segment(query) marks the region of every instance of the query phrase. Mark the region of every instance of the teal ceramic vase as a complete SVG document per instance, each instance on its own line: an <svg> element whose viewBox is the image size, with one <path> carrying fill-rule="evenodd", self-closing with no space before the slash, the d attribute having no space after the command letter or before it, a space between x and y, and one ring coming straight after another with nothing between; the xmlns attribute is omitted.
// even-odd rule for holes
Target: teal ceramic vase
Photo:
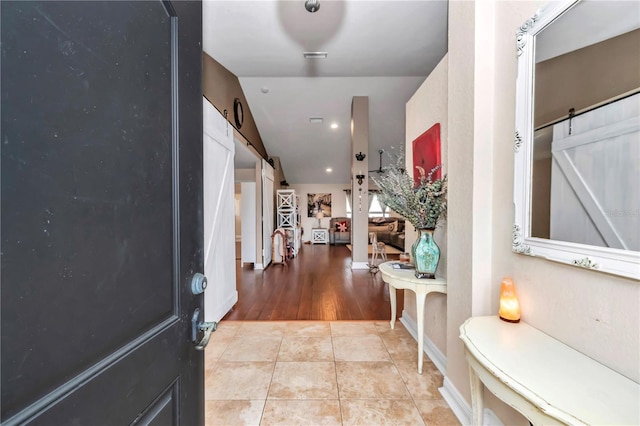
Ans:
<svg viewBox="0 0 640 426"><path fill-rule="evenodd" d="M418 237L414 242L412 245L410 254L411 256L411 261L415 266L416 252L416 248L418 244L420 241L420 233L418 233Z"/></svg>
<svg viewBox="0 0 640 426"><path fill-rule="evenodd" d="M415 276L418 278L435 278L435 273L440 257L440 250L433 238L434 229L419 229L419 234L418 238L412 247L412 251L415 269Z"/></svg>

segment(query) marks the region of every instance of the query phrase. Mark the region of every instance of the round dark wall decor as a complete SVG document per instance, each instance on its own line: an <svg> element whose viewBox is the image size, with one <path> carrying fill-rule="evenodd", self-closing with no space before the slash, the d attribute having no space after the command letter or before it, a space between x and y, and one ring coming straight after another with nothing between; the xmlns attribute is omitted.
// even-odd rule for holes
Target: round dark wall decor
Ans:
<svg viewBox="0 0 640 426"><path fill-rule="evenodd" d="M234 118L237 129L240 129L243 123L244 117L242 104L239 98L235 98L234 101Z"/></svg>

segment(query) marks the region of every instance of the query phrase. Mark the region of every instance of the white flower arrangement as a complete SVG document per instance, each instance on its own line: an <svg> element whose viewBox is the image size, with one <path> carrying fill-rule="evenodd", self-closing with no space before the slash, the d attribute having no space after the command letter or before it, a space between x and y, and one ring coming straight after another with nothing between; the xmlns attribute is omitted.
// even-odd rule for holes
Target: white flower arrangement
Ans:
<svg viewBox="0 0 640 426"><path fill-rule="evenodd" d="M399 155L395 164L383 168L384 174L377 177L371 176L372 181L377 185L381 192L378 196L381 202L402 216L417 229L435 229L439 222L446 217L447 205L447 176L434 180L432 178L434 173L443 166L439 164L427 174L422 167L417 166L420 173L420 181L416 183L403 167L403 157Z"/></svg>

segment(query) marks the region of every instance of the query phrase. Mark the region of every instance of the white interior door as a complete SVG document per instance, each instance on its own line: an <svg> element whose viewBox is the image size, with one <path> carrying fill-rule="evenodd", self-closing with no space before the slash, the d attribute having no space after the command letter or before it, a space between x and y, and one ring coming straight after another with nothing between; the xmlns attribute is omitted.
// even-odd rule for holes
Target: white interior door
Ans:
<svg viewBox="0 0 640 426"><path fill-rule="evenodd" d="M204 222L204 270L208 280L208 286L205 292L205 321L218 321L231 309L238 299L236 287L235 264L234 161L235 148L233 140L233 132L227 121L207 100L203 99L204 124L203 150Z"/></svg>
<svg viewBox="0 0 640 426"><path fill-rule="evenodd" d="M241 220L243 224L242 228L241 245L241 259L242 263L250 263L254 264L257 262L256 257L257 246L256 235L256 219L257 215L256 208L256 182L242 182L241 187L241 203L242 207L241 214Z"/></svg>
<svg viewBox="0 0 640 426"><path fill-rule="evenodd" d="M265 269L271 262L272 260L272 245L271 236L274 230L274 169L264 160L262 160L262 179L263 189L262 193L263 199L263 263Z"/></svg>

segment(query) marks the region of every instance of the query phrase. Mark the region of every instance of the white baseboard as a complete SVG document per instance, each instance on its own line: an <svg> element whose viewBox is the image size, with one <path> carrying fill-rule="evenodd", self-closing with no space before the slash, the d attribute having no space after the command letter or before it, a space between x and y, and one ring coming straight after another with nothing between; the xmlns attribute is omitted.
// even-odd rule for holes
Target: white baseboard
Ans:
<svg viewBox="0 0 640 426"><path fill-rule="evenodd" d="M491 409L485 408L484 411L484 424L490 426L504 426L504 425L501 421L495 414Z"/></svg>
<svg viewBox="0 0 640 426"><path fill-rule="evenodd" d="M424 351L441 373L444 376L446 376L446 357L432 341L431 341L427 335L423 336L424 347ZM414 319L408 314L406 310L403 310L400 322L402 323L412 336L417 342L417 325Z"/></svg>
<svg viewBox="0 0 640 426"><path fill-rule="evenodd" d="M461 424L466 425L472 424L472 412L470 406L448 378L445 376L443 386L439 390L444 399L452 410ZM505 426L491 409L485 408L483 412L483 420L482 424L485 426Z"/></svg>
<svg viewBox="0 0 640 426"><path fill-rule="evenodd" d="M445 376L443 386L439 390L444 399L452 410L455 415L462 425L470 425L472 421L472 415L471 408L464 398L455 387L449 379Z"/></svg>
<svg viewBox="0 0 640 426"><path fill-rule="evenodd" d="M443 387L439 388L440 393L451 408L461 424L468 425L472 423L472 414L470 406L448 378L446 372L447 361L445 356L426 334L423 338L424 346L424 352L428 356L444 377ZM417 339L417 325L414 319L404 309L400 321L416 341ZM492 410L484 408L483 425L490 426L504 426Z"/></svg>
<svg viewBox="0 0 640 426"><path fill-rule="evenodd" d="M264 267L263 263L255 263L254 266L254 270L263 270L264 268Z"/></svg>
<svg viewBox="0 0 640 426"><path fill-rule="evenodd" d="M352 262L351 269L354 270L368 270L369 268L369 264L366 262Z"/></svg>

